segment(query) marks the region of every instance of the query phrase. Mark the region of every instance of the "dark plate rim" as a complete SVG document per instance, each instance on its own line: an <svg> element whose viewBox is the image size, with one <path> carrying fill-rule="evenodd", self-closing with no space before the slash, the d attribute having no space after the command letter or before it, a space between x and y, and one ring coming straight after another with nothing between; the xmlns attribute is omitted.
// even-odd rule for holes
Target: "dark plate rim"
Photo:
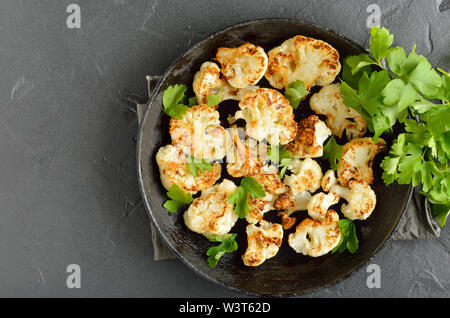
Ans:
<svg viewBox="0 0 450 318"><path fill-rule="evenodd" d="M237 292L246 294L250 296L263 297L292 297L306 294L333 286L345 280L355 274L361 267L372 259L384 248L391 242L393 234L397 228L400 220L404 213L413 193L413 187L409 185L408 190L408 194L404 202L402 210L396 223L392 228L390 232L386 234L386 238L372 253L367 259L354 266L354 267L349 273L338 278L334 281L324 285L291 293L263 294L238 288L217 280L198 269L183 257L171 243L158 224L151 210L147 195L144 190L144 186L141 163L142 147L143 125L140 125L137 137L137 151L136 160L139 188L148 215L150 220L164 241L182 262L195 273L201 277L215 284ZM301 21L294 19L288 19L268 18L266 19L258 19L241 22L215 32L206 38L196 43L178 57L166 70L153 90L152 96L149 96L148 106L141 120L141 124L145 121L156 96L155 92L159 91L162 84L179 61L185 56L195 50L205 42L219 34L225 33L235 28L242 27L255 23L274 22L287 22L301 24L307 26L312 26L335 35L341 38L362 50L368 52L365 48L335 31L307 21Z"/></svg>

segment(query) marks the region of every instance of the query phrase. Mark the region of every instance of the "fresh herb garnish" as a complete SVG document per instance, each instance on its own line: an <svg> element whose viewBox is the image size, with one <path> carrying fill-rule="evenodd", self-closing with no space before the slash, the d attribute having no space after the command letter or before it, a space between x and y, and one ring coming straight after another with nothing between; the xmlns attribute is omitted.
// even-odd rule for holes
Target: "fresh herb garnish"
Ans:
<svg viewBox="0 0 450 318"><path fill-rule="evenodd" d="M306 89L304 84L302 80L299 80L289 83L288 88L285 89L284 95L288 100L290 104L294 109L298 108L299 105L304 96L308 94L308 90Z"/></svg>
<svg viewBox="0 0 450 318"><path fill-rule="evenodd" d="M234 210L236 214L237 214L239 218L245 218L249 210L248 195L249 195L253 198L261 198L265 196L265 192L264 187L259 184L256 180L251 177L246 177L241 180L240 185L233 194L229 196L228 201L230 204L234 204Z"/></svg>
<svg viewBox="0 0 450 318"><path fill-rule="evenodd" d="M332 251L332 253L338 252L340 254L347 250L352 254L356 252L359 247L359 241L356 234L356 226L351 220L347 219L339 219L339 225L341 233L341 239L339 243Z"/></svg>
<svg viewBox="0 0 450 318"><path fill-rule="evenodd" d="M330 164L330 168L336 171L338 162L342 156L343 148L343 146L339 145L336 141L333 135L331 137L325 145L324 144L323 151L323 158L328 160Z"/></svg>
<svg viewBox="0 0 450 318"><path fill-rule="evenodd" d="M186 194L180 187L174 184L175 185L172 185L167 193L168 197L173 200L170 200L166 201L163 206L170 212L174 213L185 206L190 204L193 200L192 194L188 193Z"/></svg>
<svg viewBox="0 0 450 318"><path fill-rule="evenodd" d="M267 159L271 161L272 163L277 164L278 164L279 168L281 168L280 173L280 178L282 179L289 165L293 158L291 153L284 148L286 147L282 145L278 147L274 145L271 145L267 153Z"/></svg>
<svg viewBox="0 0 450 318"><path fill-rule="evenodd" d="M209 238L210 242L220 242L220 244L216 246L209 248L206 253L208 257L207 260L209 267L212 268L216 266L218 262L222 255L228 252L233 252L237 250L238 246L235 240L237 234L225 234L225 235Z"/></svg>
<svg viewBox="0 0 450 318"><path fill-rule="evenodd" d="M221 90L220 90L215 94L207 95L206 97L207 101L207 105L209 106L213 106L218 105L221 101Z"/></svg>
<svg viewBox="0 0 450 318"><path fill-rule="evenodd" d="M386 185L396 181L400 184L410 184L422 187L422 192L434 206L433 211L440 224L444 225L450 209L450 173L448 167L450 156L450 78L447 72L438 69L443 75L438 73L424 56L415 53L415 45L408 55L402 47L391 47L394 38L387 29L376 27L371 30L371 53L348 57L344 62L341 91L346 105L355 109L361 114L374 136L374 141L385 132L390 131L396 122L402 123L406 132L399 135L394 141L390 151L381 164L384 171L383 178ZM407 119L408 114L418 120Z"/></svg>
<svg viewBox="0 0 450 318"><path fill-rule="evenodd" d="M203 159L195 158L194 156L190 156L188 164L189 170L194 177L198 177L198 169L202 172L204 172L212 169L213 168L212 164L206 161L202 158Z"/></svg>

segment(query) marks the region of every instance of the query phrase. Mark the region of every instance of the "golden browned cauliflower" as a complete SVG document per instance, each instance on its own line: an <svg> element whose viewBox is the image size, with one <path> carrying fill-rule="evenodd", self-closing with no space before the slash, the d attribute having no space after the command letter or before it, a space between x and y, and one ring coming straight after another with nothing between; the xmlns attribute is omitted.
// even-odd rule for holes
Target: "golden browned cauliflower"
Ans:
<svg viewBox="0 0 450 318"><path fill-rule="evenodd" d="M195 74L193 84L193 90L196 96L197 103L202 104L207 104L207 95L214 95L220 92L220 101L229 100L241 100L244 95L255 91L259 87L250 85L240 89L233 87L224 79L220 77L220 70L217 64L213 62L204 62L201 66L199 71Z"/></svg>
<svg viewBox="0 0 450 318"><path fill-rule="evenodd" d="M298 35L285 41L279 46L274 48L268 52L269 64L265 76L271 85L278 89L287 88L290 83L298 80L302 80L307 90L316 85L323 86L332 83L341 70L341 65L339 61L339 52L326 42L308 37Z"/></svg>
<svg viewBox="0 0 450 318"><path fill-rule="evenodd" d="M307 205L312 196L309 191L303 191L299 193L298 192L295 196L289 191L279 196L279 199L283 198L285 204L279 208L278 209L275 203L274 206L277 210L285 210L277 214L281 217L282 224L282 228L286 230L291 228L295 224L296 220L294 217L291 217L291 214L298 211L307 211Z"/></svg>
<svg viewBox="0 0 450 318"><path fill-rule="evenodd" d="M273 224L267 221L262 220L259 227L253 224L249 224L246 229L247 234L248 246L245 253L242 257L243 261L246 266L257 266L261 264L266 260L275 256L277 253L282 243L283 230L280 224Z"/></svg>
<svg viewBox="0 0 450 318"><path fill-rule="evenodd" d="M331 131L319 117L315 115L310 115L310 116L301 120L298 124L298 129L295 138L286 146L286 150L290 152L294 158L315 158L323 156L323 142L331 135Z"/></svg>
<svg viewBox="0 0 450 318"><path fill-rule="evenodd" d="M316 194L309 200L307 205L308 215L314 219L321 219L325 218L328 212L329 207L339 202L340 197L337 193L331 192L327 194L322 192Z"/></svg>
<svg viewBox="0 0 450 318"><path fill-rule="evenodd" d="M185 192L194 194L211 186L221 177L221 165L218 163L212 163L212 169L201 172L200 170L195 178L189 170L185 156L181 150L171 145L167 145L160 148L156 155L156 160L159 167L160 175L163 186L168 190L174 184L180 187Z"/></svg>
<svg viewBox="0 0 450 318"><path fill-rule="evenodd" d="M346 187L349 185L349 181L353 179L357 181L369 184L373 183L373 178L372 163L375 155L385 150L386 148L386 143L383 139L379 138L377 144L369 136L364 138L357 138L352 140L344 145L341 159L339 161L337 168L337 174L339 182L342 186Z"/></svg>
<svg viewBox="0 0 450 318"><path fill-rule="evenodd" d="M280 179L279 177L278 170L272 166L265 169L268 170L272 167L274 168L274 171L265 171L263 170L261 174L251 176L259 183L259 184L263 186L266 194L263 198L254 198L248 195L249 211L246 216L246 220L250 223L256 223L262 220L264 213L274 209L274 204L279 196L287 191L286 187ZM270 173L263 173L265 172L272 172Z"/></svg>
<svg viewBox="0 0 450 318"><path fill-rule="evenodd" d="M357 111L345 105L340 90L340 84L330 84L321 88L319 92L314 94L310 99L310 107L317 114L325 115L327 117L326 124L333 134L341 138L344 131L344 129L348 140L361 137L366 133L367 126L364 120Z"/></svg>
<svg viewBox="0 0 450 318"><path fill-rule="evenodd" d="M329 169L324 175L322 178L321 183L322 190L326 192L329 192L331 187L332 186L338 183L338 181L335 175L335 172L331 169Z"/></svg>
<svg viewBox="0 0 450 318"><path fill-rule="evenodd" d="M250 43L246 43L238 47L230 48L221 47L217 50L216 59L221 64L221 72L231 86L238 88L244 88L250 85L256 85L258 82L264 75L266 71L268 63L268 58L263 48L254 45Z"/></svg>
<svg viewBox="0 0 450 318"><path fill-rule="evenodd" d="M234 177L243 177L256 175L260 173L265 163L263 158L267 152L267 148L261 143L257 143L255 140L247 138L244 142L240 137L239 132L240 128L233 126L228 131L231 137L232 145L229 149L226 159L227 163L227 170L230 175Z"/></svg>
<svg viewBox="0 0 450 318"><path fill-rule="evenodd" d="M225 178L222 182L202 191L201 196L193 200L193 201L183 216L186 226L192 231L203 235L208 238L221 235L227 234L234 225L238 218L233 208L233 205L228 202L228 197L236 191L237 187L233 182Z"/></svg>
<svg viewBox="0 0 450 318"><path fill-rule="evenodd" d="M359 182L352 179L349 183L349 187L348 189L338 185L333 185L330 190L330 194L332 192L337 194L341 197L345 199L348 203L341 206L341 211L345 217L351 220L363 220L367 219L375 208L376 202L376 195L375 193L368 184Z"/></svg>
<svg viewBox="0 0 450 318"><path fill-rule="evenodd" d="M326 254L339 244L341 237L341 233L339 225L339 216L333 209L327 212L325 219L315 220L308 217L303 220L296 228L296 232L289 235L288 240L289 245L298 253L314 257L318 257Z"/></svg>
<svg viewBox="0 0 450 318"><path fill-rule="evenodd" d="M311 193L314 192L320 188L322 176L322 171L320 165L314 160L310 158L307 158L303 160L297 159L293 159L290 163L288 168L292 171L292 175L286 175L282 181L291 189L293 194L295 195L306 190L310 191Z"/></svg>
<svg viewBox="0 0 450 318"><path fill-rule="evenodd" d="M234 120L243 119L246 121L246 134L260 142L265 140L272 145L286 144L295 137L297 130L297 126L294 120L293 110L288 101L281 93L275 90L266 88L259 88L256 92L245 95L239 104L240 110L235 113Z"/></svg>
<svg viewBox="0 0 450 318"><path fill-rule="evenodd" d="M196 158L202 158L206 160L215 160L224 158L231 143L228 132L220 125L219 112L205 104L194 106L188 109L181 119L170 118L170 128L169 132L172 138L172 143L175 147L183 149L186 154L194 156Z"/></svg>

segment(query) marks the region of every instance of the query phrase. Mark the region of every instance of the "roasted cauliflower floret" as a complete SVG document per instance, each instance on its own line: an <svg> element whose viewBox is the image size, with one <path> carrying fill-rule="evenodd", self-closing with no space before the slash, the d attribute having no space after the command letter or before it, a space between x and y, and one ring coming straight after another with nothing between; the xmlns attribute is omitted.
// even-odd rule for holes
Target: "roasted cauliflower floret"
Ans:
<svg viewBox="0 0 450 318"><path fill-rule="evenodd" d="M193 84L193 90L196 96L197 102L200 104L207 104L207 96L216 94L220 92L221 101L228 100L241 100L243 96L251 92L255 92L258 87L250 85L240 89L232 87L226 80L220 77L220 70L217 64L210 62L204 62L201 66L199 71L195 74Z"/></svg>
<svg viewBox="0 0 450 318"><path fill-rule="evenodd" d="M259 227L253 224L249 224L246 229L247 234L248 246L246 252L242 257L243 261L246 266L257 266L261 264L266 260L275 256L277 253L282 243L283 230L280 224L273 224L267 221L262 220Z"/></svg>
<svg viewBox="0 0 450 318"><path fill-rule="evenodd" d="M287 204L284 206L284 209L276 209L279 210L286 210L277 214L281 217L282 223L282 227L286 230L291 228L295 223L296 219L290 215L298 211L307 211L307 205L312 196L309 191L303 191L294 195L289 191L279 197L280 199L284 195L288 196L285 199ZM275 209L276 207L274 203Z"/></svg>
<svg viewBox="0 0 450 318"><path fill-rule="evenodd" d="M277 171L274 173L264 173L252 176L259 184L263 186L266 194L263 198L254 198L249 195L248 197L249 207L249 211L246 216L246 220L250 223L256 223L262 220L264 213L274 209L274 204L281 193L282 194L287 191L286 187L280 179Z"/></svg>
<svg viewBox="0 0 450 318"><path fill-rule="evenodd" d="M235 113L234 120L243 119L246 121L246 131L247 135L259 141L267 140L271 145L286 144L295 137L297 130L297 126L294 120L293 110L288 101L280 92L272 89L260 88L256 92L245 95L239 104L240 110Z"/></svg>
<svg viewBox="0 0 450 318"><path fill-rule="evenodd" d="M274 48L268 52L269 64L265 76L271 85L278 89L287 88L290 83L298 80L302 80L307 90L316 85L323 86L332 83L341 70L341 65L339 61L339 52L327 43L323 41L299 35L285 41L279 46Z"/></svg>
<svg viewBox="0 0 450 318"><path fill-rule="evenodd" d="M206 160L215 160L224 158L231 143L228 132L220 125L219 112L205 104L190 107L182 119L171 118L170 123L170 128L169 132L172 138L172 143L175 147L183 149L184 152L197 158L202 158Z"/></svg>
<svg viewBox="0 0 450 318"><path fill-rule="evenodd" d="M373 142L372 138L368 137L363 138L357 138L352 140L344 145L341 159L339 161L337 168L337 174L339 182L342 186L347 187L352 179L369 184L373 183L373 178L372 163L375 155L385 150L386 148L386 143L383 139L379 138L377 143Z"/></svg>
<svg viewBox="0 0 450 318"><path fill-rule="evenodd" d="M323 176L321 182L322 191L329 192L332 185L338 184L338 180L335 175L335 172L331 169L329 169Z"/></svg>
<svg viewBox="0 0 450 318"><path fill-rule="evenodd" d="M320 220L326 217L328 212L329 207L339 202L340 197L337 193L331 192L327 194L321 192L314 195L309 201L307 205L308 215L314 219Z"/></svg>
<svg viewBox="0 0 450 318"><path fill-rule="evenodd" d="M349 187L348 189L338 185L333 185L329 191L335 193L341 197L345 199L348 203L341 206L341 211L345 217L351 220L364 220L368 218L371 214L375 207L376 203L376 195L375 193L368 184L359 182L352 179L349 183Z"/></svg>
<svg viewBox="0 0 450 318"><path fill-rule="evenodd" d="M340 90L340 84L330 84L323 87L319 92L314 94L310 99L310 107L317 114L325 115L327 117L326 124L333 134L341 138L345 129L347 139L349 140L354 138L358 138L363 136L367 130L367 126L364 120L357 111L345 105Z"/></svg>
<svg viewBox="0 0 450 318"><path fill-rule="evenodd" d="M238 218L233 208L233 205L228 202L228 198L237 188L233 182L225 178L222 182L202 191L201 196L193 200L187 211L184 214L184 220L187 227L194 232L201 234L208 238L215 236L227 234L234 225Z"/></svg>
<svg viewBox="0 0 450 318"><path fill-rule="evenodd" d="M244 141L240 138L239 133L240 128L233 126L228 130L231 137L232 145L229 149L226 159L227 163L227 170L230 175L234 177L243 177L256 175L260 173L265 163L263 158L266 156L267 148L264 144L258 143L254 140L249 138Z"/></svg>
<svg viewBox="0 0 450 318"><path fill-rule="evenodd" d="M330 130L323 121L321 121L318 116L312 115L301 120L298 124L298 129L294 140L287 144L286 149L291 153L294 158L315 158L323 156L323 142L332 134Z"/></svg>
<svg viewBox="0 0 450 318"><path fill-rule="evenodd" d="M319 164L314 160L310 158L303 159L305 160L294 159L291 161L288 168L292 171L292 174L285 176L283 180L286 185L289 186L293 193L295 195L306 190L314 192L320 188L321 184L322 174L322 170Z"/></svg>
<svg viewBox="0 0 450 318"><path fill-rule="evenodd" d="M326 217L320 220L314 220L310 218L304 219L296 228L296 232L289 235L288 240L289 245L298 253L314 257L318 257L326 254L329 252L339 244L341 238L341 234L339 224L339 216L335 211L331 210L326 214Z"/></svg>
<svg viewBox="0 0 450 318"><path fill-rule="evenodd" d="M188 167L187 160L181 149L175 147L171 145L167 145L160 148L156 155L156 160L159 167L162 184L168 191L174 183L184 191L188 193L194 194L211 186L221 177L221 165L218 163L212 163L212 169L203 172L199 171L197 177L194 177L190 172Z"/></svg>
<svg viewBox="0 0 450 318"><path fill-rule="evenodd" d="M216 59L221 65L221 72L231 86L238 88L244 88L250 85L256 85L259 80L264 76L268 65L268 58L263 48L254 45L250 43L246 43L238 47L230 48L221 47L217 50Z"/></svg>

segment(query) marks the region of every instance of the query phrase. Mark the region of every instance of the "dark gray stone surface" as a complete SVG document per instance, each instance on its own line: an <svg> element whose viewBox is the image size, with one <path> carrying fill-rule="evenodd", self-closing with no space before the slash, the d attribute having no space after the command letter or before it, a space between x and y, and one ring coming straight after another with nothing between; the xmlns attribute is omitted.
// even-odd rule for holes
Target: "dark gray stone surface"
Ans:
<svg viewBox="0 0 450 318"><path fill-rule="evenodd" d="M137 1L125 0L103 1L32 1L2 0L0 4L0 112L0 172L0 201L2 205L0 216L0 296L63 297L97 296L154 297L229 297L242 295L219 287L199 277L177 260L153 262L150 223L140 200L135 171L135 145L133 141L137 128L137 122L130 102L124 98L126 91L146 96L146 74L160 74L191 45L218 30L242 21L263 18L290 18L310 22L332 29L367 47L369 37L366 7L374 1L208 1ZM381 289L369 289L366 285L366 266L342 283L307 296L391 297L396 296L450 296L450 229L446 227L438 240L392 241L369 262L381 267ZM376 1L382 12L381 23L396 35L395 43L409 48L416 42L418 52L427 55L432 63L450 70L450 11L438 12L440 1ZM69 29L66 25L66 8L71 2L81 6L81 29ZM66 288L66 266L73 263L81 266L81 289Z"/></svg>

